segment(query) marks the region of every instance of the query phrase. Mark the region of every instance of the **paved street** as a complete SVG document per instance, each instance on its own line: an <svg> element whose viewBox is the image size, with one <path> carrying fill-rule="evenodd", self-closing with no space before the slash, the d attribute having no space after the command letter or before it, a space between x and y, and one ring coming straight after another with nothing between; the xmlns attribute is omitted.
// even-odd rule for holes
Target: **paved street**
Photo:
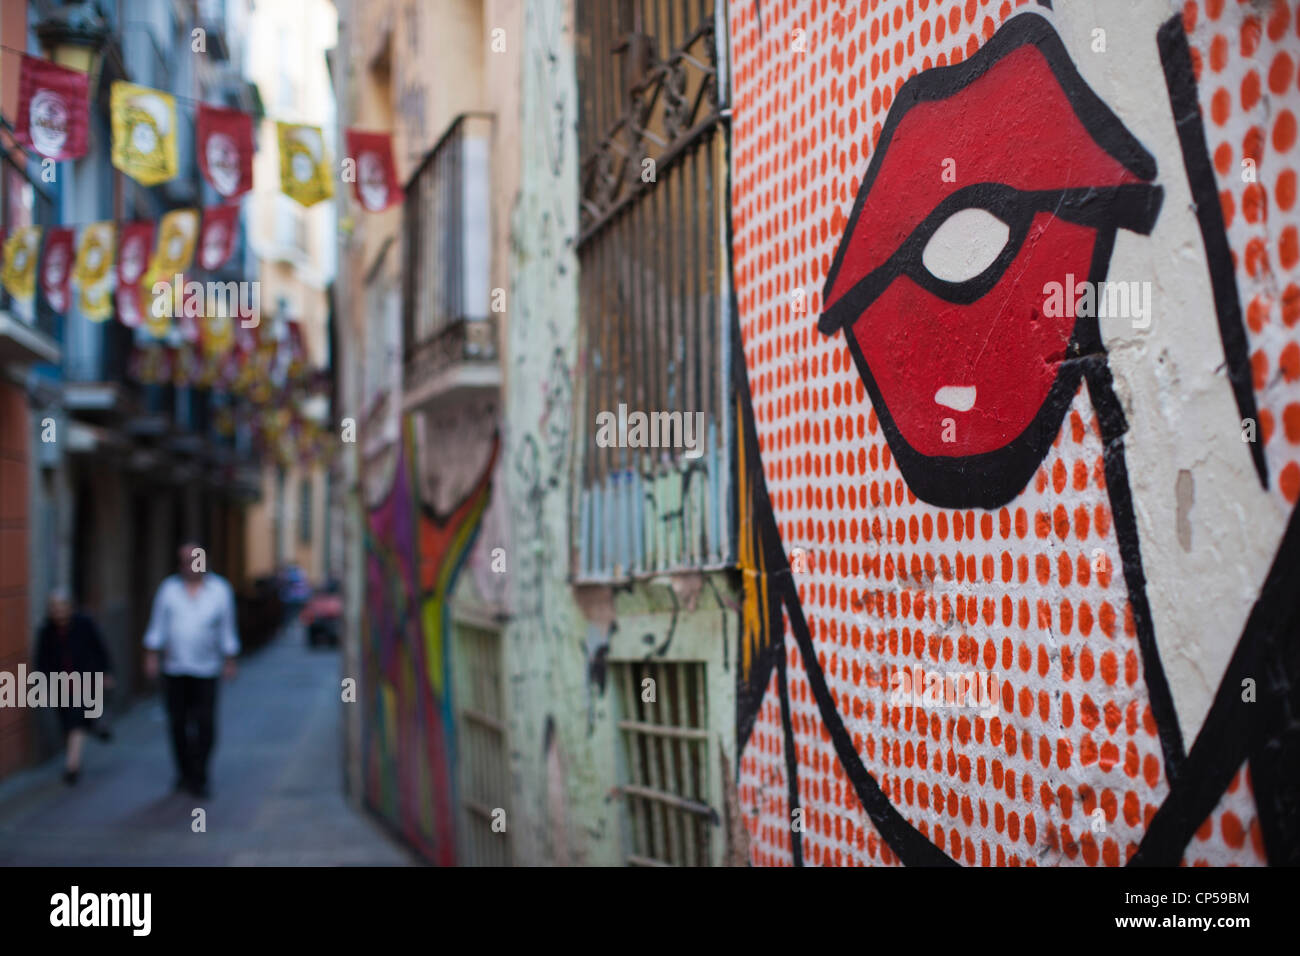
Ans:
<svg viewBox="0 0 1300 956"><path fill-rule="evenodd" d="M0 783L0 865L411 865L415 860L370 819L354 810L342 796L340 701L337 651L308 651L298 633L288 633L244 662L236 681L223 683L218 706L219 729L211 777L212 795L205 800L170 792L173 772L160 698L143 700L114 723L112 742L87 742L81 779L74 788L61 781L61 757ZM200 805L206 810L206 833L191 832L192 811Z"/></svg>

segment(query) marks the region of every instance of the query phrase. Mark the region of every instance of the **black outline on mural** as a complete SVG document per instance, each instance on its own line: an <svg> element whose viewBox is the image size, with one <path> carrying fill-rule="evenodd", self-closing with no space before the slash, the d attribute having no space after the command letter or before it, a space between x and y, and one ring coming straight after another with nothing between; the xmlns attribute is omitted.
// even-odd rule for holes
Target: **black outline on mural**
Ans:
<svg viewBox="0 0 1300 956"><path fill-rule="evenodd" d="M1243 322L1233 260L1215 176L1207 148L1196 79L1181 16L1174 16L1161 27L1157 35L1157 42L1188 181L1204 246L1220 335L1224 349L1227 373L1241 418L1258 422L1258 412L1250 365L1248 342ZM1251 454L1263 488L1268 489L1268 470L1262 441L1251 442Z"/></svg>
<svg viewBox="0 0 1300 956"><path fill-rule="evenodd" d="M937 205L880 267L854 284L822 315L818 330L827 335L841 329L900 470L911 491L928 504L948 508L998 508L1016 497L1029 482L1054 440L1079 384L1070 360L1085 355L1095 317L1078 317L1048 395L1025 429L1007 444L991 451L962 456L939 456L920 453L904 438L851 331L853 323L898 274L919 275L925 270L900 258L905 252L915 257L934 230L960 206L987 209L1012 228L1010 237L997 260L979 276L963 284L926 280L921 287L950 301L966 305L989 292L1019 251L1034 211L1048 208L1064 219L1093 227L1096 231L1095 248L1109 248L1119 227L1145 234L1155 225L1163 193L1155 184L1156 160L1084 81L1049 21L1034 12L1011 17L977 52L961 63L920 72L905 82L889 112L823 286L822 301L828 303L841 267L856 234L866 200L885 161L898 126L915 105L946 100L977 81L1008 55L1030 45L1041 54L1079 120L1096 144L1144 184L1122 188L1022 192L1001 184L981 184L957 191ZM1103 283L1110 261L1093 256L1087 280L1095 284ZM1122 208L1137 192L1137 208ZM1059 209L1050 204L1054 198L1063 204Z"/></svg>

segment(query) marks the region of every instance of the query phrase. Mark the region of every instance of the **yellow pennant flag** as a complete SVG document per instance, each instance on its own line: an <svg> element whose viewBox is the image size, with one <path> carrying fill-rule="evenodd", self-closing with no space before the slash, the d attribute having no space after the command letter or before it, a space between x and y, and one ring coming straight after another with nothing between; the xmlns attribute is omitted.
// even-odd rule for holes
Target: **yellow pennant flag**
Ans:
<svg viewBox="0 0 1300 956"><path fill-rule="evenodd" d="M210 292L207 298L206 313L202 320L201 333L201 341L204 354L210 357L219 357L228 352L234 343L234 319L220 308L215 293Z"/></svg>
<svg viewBox="0 0 1300 956"><path fill-rule="evenodd" d="M16 229L5 242L2 279L4 288L16 299L26 302L32 299L35 291L37 262L42 232L39 226L27 226Z"/></svg>
<svg viewBox="0 0 1300 956"><path fill-rule="evenodd" d="M163 339L168 335L178 314L177 303L184 303L183 273L191 266L197 241L199 217L196 209L179 209L165 214L160 221L157 230L157 244L143 283L143 290L148 296L149 305L144 314L144 326L156 338ZM166 286L160 289L159 282Z"/></svg>
<svg viewBox="0 0 1300 956"><path fill-rule="evenodd" d="M167 213L159 220L157 246L147 276L147 281L150 288L157 281L172 282L177 275L189 269L193 260L199 228L199 215L196 209L179 209Z"/></svg>
<svg viewBox="0 0 1300 956"><path fill-rule="evenodd" d="M73 277L79 288L79 311L91 321L103 321L113 314L113 268L115 256L115 225L111 222L100 222L88 225L82 229L74 268Z"/></svg>
<svg viewBox="0 0 1300 956"><path fill-rule="evenodd" d="M277 122L277 127L282 191L303 206L310 206L332 196L332 178L325 154L322 130L315 126Z"/></svg>
<svg viewBox="0 0 1300 956"><path fill-rule="evenodd" d="M111 89L112 165L147 187L173 179L178 173L175 102L172 96L160 91L116 80Z"/></svg>

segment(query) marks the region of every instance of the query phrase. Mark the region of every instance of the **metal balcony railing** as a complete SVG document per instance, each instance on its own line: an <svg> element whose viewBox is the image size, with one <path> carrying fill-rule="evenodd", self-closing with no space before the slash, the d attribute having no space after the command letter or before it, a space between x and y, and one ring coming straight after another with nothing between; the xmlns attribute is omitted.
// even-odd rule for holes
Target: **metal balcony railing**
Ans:
<svg viewBox="0 0 1300 956"><path fill-rule="evenodd" d="M406 185L403 228L403 336L407 386L419 383L451 365L468 360L496 360L495 324L492 320L490 182L489 166L492 119L483 114L466 114L458 117L421 163Z"/></svg>

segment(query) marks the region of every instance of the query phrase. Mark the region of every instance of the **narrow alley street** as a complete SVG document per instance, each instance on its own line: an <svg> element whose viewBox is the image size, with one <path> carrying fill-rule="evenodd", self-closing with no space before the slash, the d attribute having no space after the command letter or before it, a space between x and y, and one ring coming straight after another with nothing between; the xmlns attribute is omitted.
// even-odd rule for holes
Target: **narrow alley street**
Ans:
<svg viewBox="0 0 1300 956"><path fill-rule="evenodd" d="M348 804L341 793L339 658L334 652L307 649L300 633L289 631L245 661L235 681L223 683L218 704L218 730L210 798L170 793L173 776L165 716L158 698L144 699L113 724L113 740L88 742L81 780L73 788L63 784L60 757L6 779L0 786L0 865L368 865L409 865L415 861L379 827ZM206 832L192 832L192 811L201 805L206 811Z"/></svg>

